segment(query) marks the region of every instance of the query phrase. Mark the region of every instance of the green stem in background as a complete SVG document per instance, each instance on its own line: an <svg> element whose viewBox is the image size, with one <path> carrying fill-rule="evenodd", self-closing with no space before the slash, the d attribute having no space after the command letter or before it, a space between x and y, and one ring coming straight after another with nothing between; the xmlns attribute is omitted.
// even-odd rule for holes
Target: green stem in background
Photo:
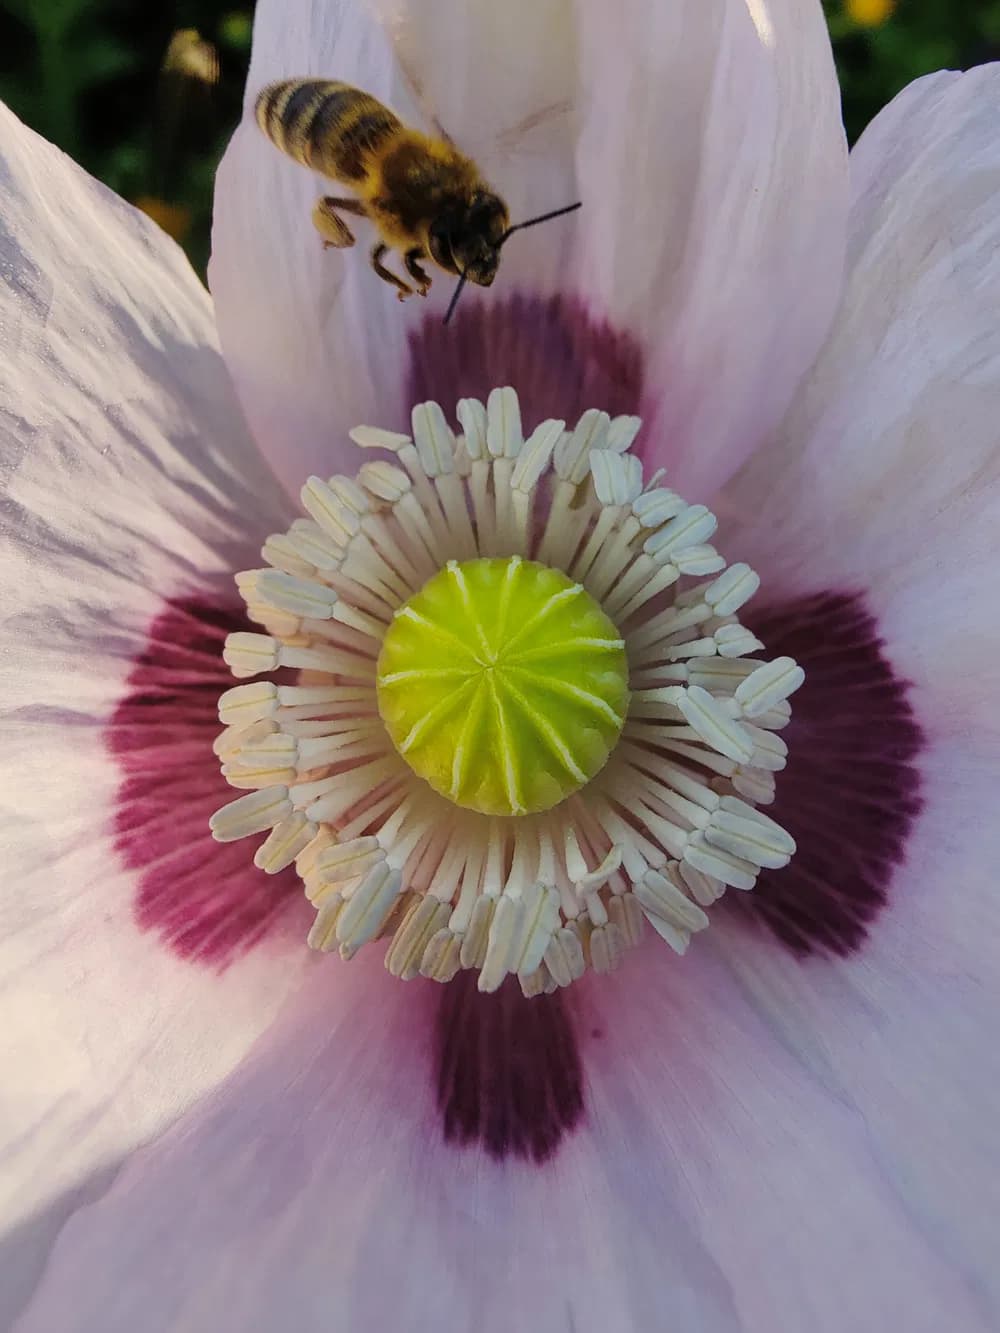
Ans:
<svg viewBox="0 0 1000 1333"><path fill-rule="evenodd" d="M76 157L79 141L76 107L82 85L80 55L71 41L72 29L86 6L86 0L49 0L45 3L32 3L28 0L27 11L35 33L38 55L38 72L43 104L46 110L46 131L49 137L69 154Z"/></svg>
<svg viewBox="0 0 1000 1333"><path fill-rule="evenodd" d="M36 30L39 75L46 109L47 136L71 156L76 157L78 146L76 107L78 89L71 56L67 58L66 30L61 25L47 24Z"/></svg>

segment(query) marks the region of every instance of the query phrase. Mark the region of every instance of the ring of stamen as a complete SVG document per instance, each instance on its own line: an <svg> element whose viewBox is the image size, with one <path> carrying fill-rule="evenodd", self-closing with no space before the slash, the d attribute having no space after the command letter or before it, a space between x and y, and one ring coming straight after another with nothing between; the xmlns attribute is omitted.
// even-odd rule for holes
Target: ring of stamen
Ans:
<svg viewBox="0 0 1000 1333"><path fill-rule="evenodd" d="M642 477L641 462L628 451L641 423L591 409L568 431L560 421L545 421L524 440L517 395L507 387L458 405L458 437L436 403L415 407L411 437L365 427L351 433L357 444L396 455L363 464L355 477L310 478L301 495L309 516L264 544L266 567L237 576L249 616L264 632L230 635L224 656L241 683L221 697L218 751L228 782L247 792L213 817L212 832L220 841L267 832L254 863L270 874L294 862L317 914L308 942L349 958L368 942L387 935L386 967L396 976L449 980L460 967L478 969L480 990L493 990L514 973L528 995L568 985L588 968L608 972L649 925L680 954L708 921L706 910L729 887L748 891L761 869L784 866L795 848L787 834L756 807L770 802L786 750L779 736L803 673L792 660L757 658L763 646L737 619L760 582L746 565L729 566L709 543L717 522L709 511ZM620 729L603 733L605 753L580 760L560 729L534 737L565 786L537 783L549 795L486 800L484 809L466 808L464 780L435 760L432 786L412 767L421 718L393 704L393 681L409 651L399 611L453 569L512 568L516 557L580 588L611 630L595 636L624 643L629 689L606 701L626 715ZM252 679L282 668L299 673L295 684Z"/></svg>

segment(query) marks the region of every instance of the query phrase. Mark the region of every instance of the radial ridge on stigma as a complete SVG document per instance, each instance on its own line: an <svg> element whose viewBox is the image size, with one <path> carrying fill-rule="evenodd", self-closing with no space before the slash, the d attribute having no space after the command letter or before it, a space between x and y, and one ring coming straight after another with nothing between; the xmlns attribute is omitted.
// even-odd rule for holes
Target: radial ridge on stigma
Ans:
<svg viewBox="0 0 1000 1333"><path fill-rule="evenodd" d="M760 582L746 564L731 565L709 544L717 519L650 478L630 450L642 423L591 408L574 425L546 420L524 439L518 397L509 386L457 404L458 433L434 401L413 408L411 436L363 426L350 433L357 446L393 455L362 463L354 477L309 478L301 494L308 516L264 544L265 567L236 576L249 616L264 632L230 634L224 655L234 675L247 681L222 695L217 752L230 785L247 792L212 817L212 832L222 842L266 832L254 861L267 874L295 864L316 915L308 943L348 959L366 944L387 937L385 965L396 977L448 981L462 968L477 970L479 990L494 991L513 973L529 997L614 968L649 926L679 955L709 922L707 911L728 887L751 891L761 868L782 868L795 850L791 837L757 807L770 803L787 751L779 736L804 673L791 658L762 659L763 645L738 619ZM399 663L379 681L379 659L391 627L406 615L408 636L420 632L421 600L444 570L477 571L524 561L583 590L609 630L599 642L623 646L628 689L613 694L622 715L597 758L579 764L572 742L583 733L563 706L585 707L594 687L572 679L573 627L540 645L541 671L518 669L516 701L532 716L562 788L548 805L468 808L414 770L380 710ZM488 787L490 762L534 770L534 755L479 747L475 753ZM436 708L447 714L447 659L430 668ZM299 673L293 684L251 679L280 669ZM481 635L490 618L479 605L465 620ZM427 729L407 713L411 749ZM479 595L470 572L459 579L461 596ZM510 727L501 747L528 743ZM467 787L468 751L454 759Z"/></svg>

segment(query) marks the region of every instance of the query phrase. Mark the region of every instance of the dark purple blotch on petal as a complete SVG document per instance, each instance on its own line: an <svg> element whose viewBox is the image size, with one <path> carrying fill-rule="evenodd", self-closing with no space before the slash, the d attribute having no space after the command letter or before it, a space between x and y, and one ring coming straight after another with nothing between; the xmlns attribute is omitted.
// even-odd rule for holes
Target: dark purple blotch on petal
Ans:
<svg viewBox="0 0 1000 1333"><path fill-rule="evenodd" d="M114 820L116 847L128 866L139 873L135 912L140 928L153 932L178 956L221 969L277 931L291 931L301 942L310 927L300 885L292 868L270 877L255 869L247 842L218 844L209 836L208 819L215 810L238 796L223 779L211 744L221 728L216 714L219 695L234 683L221 657L227 633L250 627L235 605L217 605L194 597L169 602L150 627L146 647L133 665L124 696L109 724L106 740L122 771Z"/></svg>
<svg viewBox="0 0 1000 1333"><path fill-rule="evenodd" d="M541 1163L552 1157L564 1136L580 1122L583 1112L583 1075L576 1034L562 994L525 998L516 980L510 976L496 993L484 995L477 990L477 972L463 971L441 989L435 1036L438 1102L446 1141L461 1145L480 1144L493 1158L519 1157Z"/></svg>
<svg viewBox="0 0 1000 1333"><path fill-rule="evenodd" d="M411 337L407 401L437 400L450 415L460 397L474 397L484 401L493 387L510 385L518 391L526 432L547 418L561 419L572 425L586 408L601 408L613 416L638 413L643 387L643 363L640 345L629 335L591 317L579 301L558 295L547 298L517 294L501 299L472 300L459 306L453 321L445 327L439 317L427 317Z"/></svg>
<svg viewBox="0 0 1000 1333"><path fill-rule="evenodd" d="M887 660L876 622L859 595L833 592L768 607L747 616L748 624L766 645L768 657L792 655L806 671L805 683L792 698L792 721L782 734L789 747L787 768L778 776L776 801L767 811L796 839L797 851L787 869L763 872L752 894L727 893L726 903L763 923L798 956L821 953L844 956L860 948L887 899L893 872L904 856L908 834L921 808L919 757L924 739L908 697L908 686Z"/></svg>

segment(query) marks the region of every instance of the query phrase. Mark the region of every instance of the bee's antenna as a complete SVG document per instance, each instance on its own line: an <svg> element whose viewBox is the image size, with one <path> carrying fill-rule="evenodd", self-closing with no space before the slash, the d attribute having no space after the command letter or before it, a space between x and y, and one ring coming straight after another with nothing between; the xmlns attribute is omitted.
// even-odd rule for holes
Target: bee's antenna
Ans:
<svg viewBox="0 0 1000 1333"><path fill-rule="evenodd" d="M462 272L457 285L454 290L443 321L444 325L448 324L451 318L466 281L466 274Z"/></svg>
<svg viewBox="0 0 1000 1333"><path fill-rule="evenodd" d="M571 205L540 215L508 228L501 238L499 244L503 245L510 236L516 232L569 213L582 207L582 201L577 201Z"/></svg>
<svg viewBox="0 0 1000 1333"><path fill-rule="evenodd" d="M497 248L501 246L516 232L569 213L582 207L582 201L578 201L570 205L535 217L510 227L500 238ZM451 318L467 279L464 270L460 275L459 281L454 291L443 321L446 326Z"/></svg>

